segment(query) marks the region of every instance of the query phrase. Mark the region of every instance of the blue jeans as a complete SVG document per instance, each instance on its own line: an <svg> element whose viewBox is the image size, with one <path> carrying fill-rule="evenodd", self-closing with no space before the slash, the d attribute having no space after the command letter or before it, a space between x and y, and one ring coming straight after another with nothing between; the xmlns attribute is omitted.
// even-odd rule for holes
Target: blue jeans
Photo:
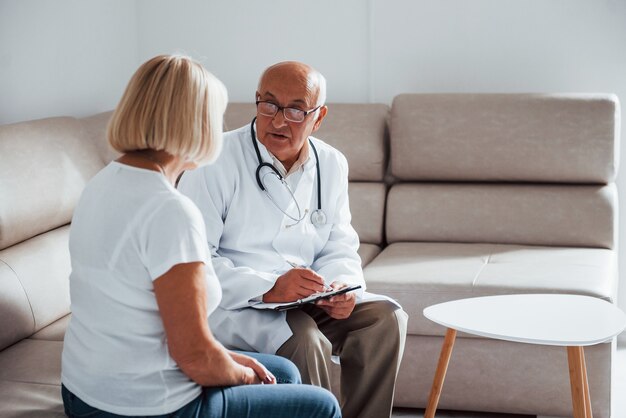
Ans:
<svg viewBox="0 0 626 418"><path fill-rule="evenodd" d="M321 388L308 385L302 385L300 375L294 364L283 358L273 355L245 352L245 354L255 358L273 373L279 385L252 385L225 387L204 387L201 394L191 402L178 410L168 414L155 416L161 418L294 418L298 417L313 418L341 418L339 404L331 393ZM70 418L112 418L121 416L103 411L90 406L77 397L62 385L62 394L66 415Z"/></svg>

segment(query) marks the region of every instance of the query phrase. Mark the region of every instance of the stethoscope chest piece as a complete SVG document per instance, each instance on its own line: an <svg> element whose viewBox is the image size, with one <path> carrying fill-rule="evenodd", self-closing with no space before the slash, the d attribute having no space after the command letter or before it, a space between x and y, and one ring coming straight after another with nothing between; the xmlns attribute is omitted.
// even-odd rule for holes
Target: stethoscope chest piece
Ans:
<svg viewBox="0 0 626 418"><path fill-rule="evenodd" d="M323 226L326 224L327 220L325 213L320 209L315 209L311 214L311 221L314 226L318 228Z"/></svg>

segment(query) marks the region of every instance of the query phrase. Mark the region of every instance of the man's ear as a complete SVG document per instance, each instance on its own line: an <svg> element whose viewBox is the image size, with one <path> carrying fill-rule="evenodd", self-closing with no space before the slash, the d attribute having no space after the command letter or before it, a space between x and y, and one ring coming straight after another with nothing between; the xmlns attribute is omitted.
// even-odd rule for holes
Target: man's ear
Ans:
<svg viewBox="0 0 626 418"><path fill-rule="evenodd" d="M314 124L312 131L313 132L317 131L318 130L320 126L322 121L326 115L328 111L328 107L324 105L320 107L318 117Z"/></svg>

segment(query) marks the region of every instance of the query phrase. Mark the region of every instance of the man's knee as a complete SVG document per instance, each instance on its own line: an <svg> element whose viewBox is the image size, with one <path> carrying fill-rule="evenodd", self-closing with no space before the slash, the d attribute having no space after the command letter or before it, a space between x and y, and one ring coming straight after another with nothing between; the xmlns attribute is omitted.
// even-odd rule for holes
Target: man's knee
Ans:
<svg viewBox="0 0 626 418"><path fill-rule="evenodd" d="M399 307L388 301L372 301L363 304L364 315L366 315L371 323L369 327L372 331L381 332L387 334L393 330L398 330L398 335L402 338L406 334L408 315Z"/></svg>
<svg viewBox="0 0 626 418"><path fill-rule="evenodd" d="M300 330L294 330L292 337L286 342L294 349L308 353L313 352L327 353L330 354L332 347L331 343L323 333L316 328L307 328Z"/></svg>
<svg viewBox="0 0 626 418"><path fill-rule="evenodd" d="M297 311L288 312L287 321L291 329L293 334L278 350L277 354L284 356L293 360L304 357L306 358L322 356L330 358L332 349L332 345L328 339L319 329L315 321L309 316L303 312Z"/></svg>

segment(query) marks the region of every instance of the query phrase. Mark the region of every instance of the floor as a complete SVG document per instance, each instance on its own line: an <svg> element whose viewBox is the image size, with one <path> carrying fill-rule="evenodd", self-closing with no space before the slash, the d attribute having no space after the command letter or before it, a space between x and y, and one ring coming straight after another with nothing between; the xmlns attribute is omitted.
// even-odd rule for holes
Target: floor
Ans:
<svg viewBox="0 0 626 418"><path fill-rule="evenodd" d="M524 415L499 414L474 412L448 411L442 410L436 412L436 418L535 418L534 416ZM411 409L401 408L396 410L395 408L392 416L393 418L400 417L423 418L424 410L422 409Z"/></svg>
<svg viewBox="0 0 626 418"><path fill-rule="evenodd" d="M621 418L626 417L626 396L622 396L626 391L626 344L622 344L617 350L615 387L613 392L615 397L612 418ZM523 415L501 414L459 411L449 411L442 410L437 411L436 418L536 418L533 416ZM423 418L424 409L395 408L391 417L396 418L404 417L419 418ZM540 416L539 418L558 418L554 417Z"/></svg>

